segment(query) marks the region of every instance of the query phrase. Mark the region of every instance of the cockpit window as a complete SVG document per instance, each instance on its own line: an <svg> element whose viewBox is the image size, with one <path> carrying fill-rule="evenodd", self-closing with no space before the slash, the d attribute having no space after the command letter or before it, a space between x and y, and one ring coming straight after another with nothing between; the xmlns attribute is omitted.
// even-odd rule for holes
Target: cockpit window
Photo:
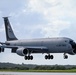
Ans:
<svg viewBox="0 0 76 75"><path fill-rule="evenodd" d="M72 40L70 40L70 45L71 43L72 48L76 48L76 43Z"/></svg>
<svg viewBox="0 0 76 75"><path fill-rule="evenodd" d="M76 43L72 40L70 40L70 44L74 44Z"/></svg>
<svg viewBox="0 0 76 75"><path fill-rule="evenodd" d="M73 40L70 40L70 43L73 43Z"/></svg>

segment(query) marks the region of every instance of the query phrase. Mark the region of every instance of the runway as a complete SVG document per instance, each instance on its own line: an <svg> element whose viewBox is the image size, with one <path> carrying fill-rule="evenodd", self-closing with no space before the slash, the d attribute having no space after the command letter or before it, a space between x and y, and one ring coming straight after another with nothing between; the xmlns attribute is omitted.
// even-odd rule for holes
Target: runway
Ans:
<svg viewBox="0 0 76 75"><path fill-rule="evenodd" d="M0 75L76 75L76 73L48 73L44 72L46 73L42 72L0 72Z"/></svg>

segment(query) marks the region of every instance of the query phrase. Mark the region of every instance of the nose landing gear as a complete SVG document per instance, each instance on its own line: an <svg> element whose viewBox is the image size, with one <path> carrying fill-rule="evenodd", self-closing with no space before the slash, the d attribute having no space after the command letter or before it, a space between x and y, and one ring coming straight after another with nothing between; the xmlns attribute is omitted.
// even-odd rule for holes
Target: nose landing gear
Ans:
<svg viewBox="0 0 76 75"><path fill-rule="evenodd" d="M25 56L24 57L25 60L33 60L33 56L31 55L32 51L27 50L26 53L24 51Z"/></svg>
<svg viewBox="0 0 76 75"><path fill-rule="evenodd" d="M64 59L68 59L68 54L67 56L65 52L64 54Z"/></svg>

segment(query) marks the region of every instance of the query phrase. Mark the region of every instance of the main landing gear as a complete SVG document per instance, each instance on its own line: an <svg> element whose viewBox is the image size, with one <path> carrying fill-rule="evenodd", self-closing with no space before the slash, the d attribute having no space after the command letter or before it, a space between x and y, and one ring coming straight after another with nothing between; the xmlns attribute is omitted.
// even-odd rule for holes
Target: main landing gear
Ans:
<svg viewBox="0 0 76 75"><path fill-rule="evenodd" d="M24 59L27 60L33 60L33 56L31 55L32 56L29 55L27 56L25 56Z"/></svg>
<svg viewBox="0 0 76 75"><path fill-rule="evenodd" d="M55 56L48 54L50 55L45 55L45 59L53 59L54 57Z"/></svg>
<svg viewBox="0 0 76 75"><path fill-rule="evenodd" d="M26 50L28 51L25 53L24 59L27 60L33 60L33 56L31 54L33 51Z"/></svg>

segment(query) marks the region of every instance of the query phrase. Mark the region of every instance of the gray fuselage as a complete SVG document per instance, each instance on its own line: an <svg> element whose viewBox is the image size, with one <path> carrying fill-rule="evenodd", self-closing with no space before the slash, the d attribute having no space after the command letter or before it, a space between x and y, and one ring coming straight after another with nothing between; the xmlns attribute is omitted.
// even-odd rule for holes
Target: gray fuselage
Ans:
<svg viewBox="0 0 76 75"><path fill-rule="evenodd" d="M68 42L72 39L66 38L44 38L40 39L32 39L20 40L12 41L8 41L5 43L10 43L11 46L19 46L23 47L21 46L26 47L28 46L33 47L47 47L48 48L48 52L53 53L67 53L71 51L72 51L72 47L70 43Z"/></svg>

